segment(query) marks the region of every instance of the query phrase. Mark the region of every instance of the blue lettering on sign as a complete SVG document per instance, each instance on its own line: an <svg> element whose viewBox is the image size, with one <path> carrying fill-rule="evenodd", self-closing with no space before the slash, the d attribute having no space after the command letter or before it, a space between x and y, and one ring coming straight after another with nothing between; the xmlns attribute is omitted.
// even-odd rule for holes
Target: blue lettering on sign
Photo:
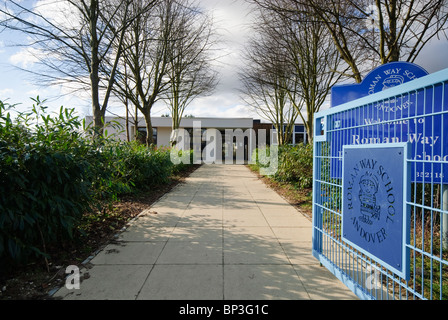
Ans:
<svg viewBox="0 0 448 320"><path fill-rule="evenodd" d="M343 201L342 232L343 240L349 243L369 256L383 263L395 272L405 275L406 255L403 249L407 240L404 230L405 209L403 178L406 173L405 166L405 143L398 146L375 148L367 147L345 147L343 161Z"/></svg>
<svg viewBox="0 0 448 320"><path fill-rule="evenodd" d="M360 84L354 84L333 86L331 92L331 107L334 107L356 99L382 91L402 84L413 80L423 76L428 75L428 72L416 64L404 62L392 62L380 66L369 73ZM384 108L389 108L389 106L384 106ZM393 108L398 108L398 106L393 106Z"/></svg>
<svg viewBox="0 0 448 320"><path fill-rule="evenodd" d="M342 174L341 163L343 145L364 145L406 142L411 143L411 159L415 161L411 173L412 182L448 183L448 166L441 163L448 161L448 131L443 129L448 127L448 117L442 115L444 96L448 89L445 85L438 85L408 93L365 106L356 112L350 110L336 114L331 118L334 131L331 138L332 143L331 154L332 158L331 169L332 178L340 178ZM357 95L368 95L398 84L425 74L424 70L408 63L391 63L382 66L371 72L366 78L362 85L357 88L363 91ZM410 65L416 68L412 71L403 66ZM335 87L333 92L342 93ZM354 96L352 92L347 96ZM423 70L419 74L417 70ZM369 85L363 84L367 81ZM333 98L338 100L337 96Z"/></svg>

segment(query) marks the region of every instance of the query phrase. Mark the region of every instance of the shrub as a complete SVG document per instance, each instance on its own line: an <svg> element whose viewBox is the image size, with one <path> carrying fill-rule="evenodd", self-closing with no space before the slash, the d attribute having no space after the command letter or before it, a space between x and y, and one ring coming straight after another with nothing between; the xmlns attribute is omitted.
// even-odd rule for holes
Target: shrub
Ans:
<svg viewBox="0 0 448 320"><path fill-rule="evenodd" d="M75 230L81 222L83 215L88 212L97 212L106 202L117 199L122 194L152 187L167 182L173 173L185 169L185 165L175 165L171 163L169 149L148 148L135 142L128 143L106 138L93 140L85 131L83 124L75 114L73 110L61 108L56 116L51 116L46 113L41 101L37 98L31 112L18 114L13 120L9 111L13 106L0 102L0 265L26 261L35 256L46 256L46 244L55 244L72 239Z"/></svg>
<svg viewBox="0 0 448 320"><path fill-rule="evenodd" d="M185 164L182 162L173 165L173 174L177 174L183 171L184 171L192 165L194 160L194 154L193 150L180 150L178 151L177 151L179 159L182 159L184 153L187 153L189 158L189 163Z"/></svg>
<svg viewBox="0 0 448 320"><path fill-rule="evenodd" d="M311 188L313 179L313 150L311 144L305 145L300 144L293 146L282 146L279 151L279 165L277 173L275 176L275 180L294 183L300 188Z"/></svg>
<svg viewBox="0 0 448 320"><path fill-rule="evenodd" d="M78 220L91 202L92 197L88 172L89 164L83 156L91 151L80 137L80 133L74 130L81 125L77 118L68 110L62 110L57 118L42 116L38 118L37 107L41 107L38 98L31 114L20 114L13 122L9 113L5 115L6 107L2 102L0 106L0 257L7 255L15 261L25 261L32 253L40 255L44 253L46 243L60 240L71 236ZM34 130L29 129L34 126Z"/></svg>
<svg viewBox="0 0 448 320"><path fill-rule="evenodd" d="M313 162L313 150L311 144L306 145L300 144L295 146L283 146L279 147L278 157L278 169L273 178L278 181L283 182L288 182L293 184L300 188L312 188L313 172L312 168ZM255 149L251 158L255 160L255 164L251 165L252 169L257 170L261 167L267 167L270 163L270 158L269 147L261 152L257 149Z"/></svg>
<svg viewBox="0 0 448 320"><path fill-rule="evenodd" d="M131 143L116 143L108 147L108 151L115 179L127 185L130 190L143 189L158 184L167 182L172 172L173 165L170 160L169 151L159 150L153 147L149 148L136 142Z"/></svg>
<svg viewBox="0 0 448 320"><path fill-rule="evenodd" d="M270 151L270 147L268 146L261 149L257 148L255 148L252 154L252 159L254 163L249 165L255 170L258 170L263 167L265 168L270 166L271 164L271 160L270 155L271 157Z"/></svg>

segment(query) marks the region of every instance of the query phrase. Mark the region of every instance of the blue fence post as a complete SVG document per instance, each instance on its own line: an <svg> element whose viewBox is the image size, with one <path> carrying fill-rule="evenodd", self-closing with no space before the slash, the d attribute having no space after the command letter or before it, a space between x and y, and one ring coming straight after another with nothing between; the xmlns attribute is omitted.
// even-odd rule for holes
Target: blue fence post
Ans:
<svg viewBox="0 0 448 320"><path fill-rule="evenodd" d="M442 244L443 251L448 251L448 184L443 184L442 187L442 219L441 223Z"/></svg>

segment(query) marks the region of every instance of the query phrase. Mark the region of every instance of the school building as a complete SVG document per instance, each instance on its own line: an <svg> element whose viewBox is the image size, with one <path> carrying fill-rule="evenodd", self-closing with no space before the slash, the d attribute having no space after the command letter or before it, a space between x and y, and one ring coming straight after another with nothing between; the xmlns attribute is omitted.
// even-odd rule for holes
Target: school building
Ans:
<svg viewBox="0 0 448 320"><path fill-rule="evenodd" d="M222 148L222 155L223 159L233 153L234 158L237 154L244 154L244 160L249 160L251 152L255 147L260 147L264 145L276 144L276 131L274 126L270 123L264 123L257 119L249 118L229 118L197 117L192 118L182 118L179 129L188 137L183 136L176 141L184 142L183 149L195 148L195 137L199 136L201 141L201 151L209 143L219 136L221 140L219 144ZM169 146L172 133L172 117L151 117L153 129L153 136L154 142L158 147ZM125 118L116 117L106 117L105 122L113 125L107 125L108 135L112 134L117 138L123 140L127 139ZM137 130L141 140L145 141L147 132L144 118L140 118L137 126L131 121L128 127L130 137L134 137ZM297 123L294 127L294 131L292 137L292 143L295 144L306 142L306 130L303 124ZM93 122L93 116L86 116L86 124Z"/></svg>

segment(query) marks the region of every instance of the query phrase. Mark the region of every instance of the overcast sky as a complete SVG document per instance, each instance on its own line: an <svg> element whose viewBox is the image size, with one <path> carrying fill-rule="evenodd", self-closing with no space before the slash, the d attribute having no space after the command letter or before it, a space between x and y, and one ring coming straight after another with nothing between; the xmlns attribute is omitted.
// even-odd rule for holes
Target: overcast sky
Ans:
<svg viewBox="0 0 448 320"><path fill-rule="evenodd" d="M242 0L199 0L200 5L211 14L220 34L219 53L220 58L216 63L220 76L220 82L213 95L197 99L190 104L186 111L187 114L192 114L196 116L227 117L258 117L251 110L240 101L238 90L238 81L237 77L239 56L242 47L248 34L248 13L247 4ZM47 99L50 107L56 110L62 105L70 108L75 107L78 113L85 115L92 113L89 101L82 101L71 95L59 96L64 92L57 88L40 87L36 80L26 73L20 71L15 67L30 68L35 61L29 53L30 48L16 47L9 46L17 41L17 33L12 34L6 30L0 33L0 100L8 99L8 102L22 104L19 109L26 109L31 107L32 103L29 98L39 95L41 99ZM152 114L156 116L168 113L168 109L162 104L153 108ZM114 112L120 112L120 104L111 102L109 109ZM32 0L23 0L27 3Z"/></svg>
<svg viewBox="0 0 448 320"><path fill-rule="evenodd" d="M213 96L199 98L191 103L185 112L194 116L217 117L250 117L259 118L239 97L238 89L239 85L237 72L240 66L240 54L250 32L249 30L250 18L248 6L244 0L200 0L201 6L212 14L216 25L222 37L219 53L221 57L217 65L221 75L221 81ZM8 46L12 41L10 33L6 31L0 33L0 100L8 98L10 103L22 103L24 108L30 108L32 104L28 97L39 97L49 99L48 106L56 108L62 105L66 107L74 108L82 115L92 114L89 101L80 101L71 95L55 98L61 92L55 88L42 88L25 73L17 71L13 66L30 67L34 62L23 48ZM440 41L433 41L430 46L425 48L416 62L430 73L448 68L448 59L445 58L448 51L448 41L444 38ZM164 106L159 106L153 109L153 115L157 116L169 112ZM119 103L111 103L111 111L120 112ZM18 36L16 32L14 38Z"/></svg>

